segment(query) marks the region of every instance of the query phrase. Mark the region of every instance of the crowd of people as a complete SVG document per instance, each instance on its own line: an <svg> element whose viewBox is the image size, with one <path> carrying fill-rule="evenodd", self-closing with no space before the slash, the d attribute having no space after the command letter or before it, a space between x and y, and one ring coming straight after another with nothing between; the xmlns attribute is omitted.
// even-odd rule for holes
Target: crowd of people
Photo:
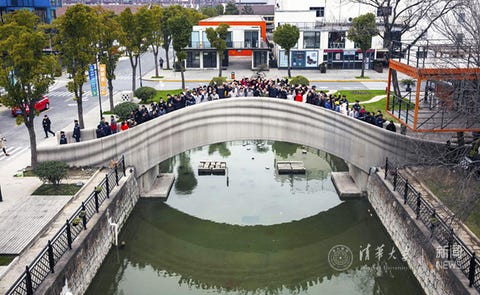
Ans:
<svg viewBox="0 0 480 295"><path fill-rule="evenodd" d="M182 108L204 102L233 97L268 97L291 100L308 103L314 105L338 112L344 115L359 119L376 126L383 128L386 121L382 113L379 109L376 113L366 111L365 106L362 106L358 100L353 104L348 101L345 95L328 94L317 90L315 86L295 85L290 85L286 79L276 79L278 80L255 78L256 79L243 78L243 79L221 84L207 85L202 85L192 89L188 89L177 95L172 95L168 94L166 98L158 103L152 102L148 108L145 104L131 112L127 119L119 125L112 116L109 123L103 117L97 128L97 137L101 137L113 134L120 130L122 131L155 118ZM396 133L396 128L394 123L391 121L385 128Z"/></svg>

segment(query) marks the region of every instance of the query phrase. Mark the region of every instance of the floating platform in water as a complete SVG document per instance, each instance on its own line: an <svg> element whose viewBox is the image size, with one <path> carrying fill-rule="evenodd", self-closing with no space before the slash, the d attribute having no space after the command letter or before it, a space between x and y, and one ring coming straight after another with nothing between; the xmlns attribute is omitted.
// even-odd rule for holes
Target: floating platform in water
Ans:
<svg viewBox="0 0 480 295"><path fill-rule="evenodd" d="M200 163L198 167L198 174L201 175L225 175L227 167L226 166L226 162L218 161L200 161Z"/></svg>
<svg viewBox="0 0 480 295"><path fill-rule="evenodd" d="M276 164L277 170L279 174L305 174L306 170L302 161L277 161Z"/></svg>

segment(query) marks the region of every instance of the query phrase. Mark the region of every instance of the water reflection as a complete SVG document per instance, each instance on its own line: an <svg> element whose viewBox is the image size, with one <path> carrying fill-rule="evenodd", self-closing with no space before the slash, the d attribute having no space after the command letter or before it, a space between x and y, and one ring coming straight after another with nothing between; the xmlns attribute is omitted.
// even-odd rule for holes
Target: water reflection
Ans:
<svg viewBox="0 0 480 295"><path fill-rule="evenodd" d="M244 141L213 144L186 152L160 164L161 170L176 173L176 183L167 202L145 199L139 201L120 235L120 240L127 241L123 249L112 248L86 294L329 294L421 294L421 290L366 200L340 201L330 180L331 171L346 170L346 165L342 160L318 150L294 144L265 141ZM329 264L328 255L332 247L340 244L349 247L353 253L351 266L344 271L337 271ZM225 160L229 169L230 185L226 185L226 176L199 176L195 167L203 160ZM279 160L302 160L307 170L307 175L277 175L274 163ZM370 259L360 259L360 250L370 247ZM379 246L385 255L377 256Z"/></svg>
<svg viewBox="0 0 480 295"><path fill-rule="evenodd" d="M381 294L419 294L418 286L408 270L388 270L406 268L398 253L396 259L390 259L386 256L378 260L373 257L367 261L359 261L358 250L369 243L373 247L382 245L385 250L396 249L385 234L376 217L366 214L370 208L367 202L361 200L345 202L334 208L303 220L269 226L243 226L222 224L195 218L154 200L141 200L123 231L120 238L128 243L122 250L113 249L86 294L159 294L152 290L162 290L164 294L204 294L208 293L247 294L301 294L323 292L327 294L374 294L374 290L382 290ZM327 254L332 247L339 244L348 245L354 252L353 264L346 272L335 271L328 263Z"/></svg>

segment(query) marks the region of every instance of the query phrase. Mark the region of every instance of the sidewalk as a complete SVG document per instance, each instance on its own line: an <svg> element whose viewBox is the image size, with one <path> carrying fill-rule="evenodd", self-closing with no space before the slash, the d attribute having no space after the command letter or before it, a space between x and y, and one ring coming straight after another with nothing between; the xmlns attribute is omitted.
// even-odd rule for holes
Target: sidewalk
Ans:
<svg viewBox="0 0 480 295"><path fill-rule="evenodd" d="M291 77L302 75L311 81L309 82L387 82L388 74L388 69L384 69L384 73L378 73L372 70L365 70L365 77L369 77L369 79L357 79L356 77L360 76L362 70L327 70L327 73L320 73L319 69L311 70L295 70L291 70ZM189 69L184 72L185 78L185 82L209 82L212 77L218 76L218 69L207 69L199 70ZM181 82L181 74L182 73L164 69L159 71L159 75L164 77L162 78L152 78L155 74L155 69L143 75L143 81L150 81ZM247 69L231 70L227 69L222 71L222 76L230 80L232 77L232 73L234 73L236 79L241 79L245 77L251 77L256 75L256 71ZM284 69L273 68L268 71L264 72L267 79L282 79L288 76L288 70Z"/></svg>

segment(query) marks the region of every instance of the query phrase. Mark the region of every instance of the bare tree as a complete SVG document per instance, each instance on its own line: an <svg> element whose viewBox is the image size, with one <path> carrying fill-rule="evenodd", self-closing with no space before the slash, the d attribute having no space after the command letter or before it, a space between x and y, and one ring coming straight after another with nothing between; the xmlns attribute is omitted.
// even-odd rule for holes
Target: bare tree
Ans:
<svg viewBox="0 0 480 295"><path fill-rule="evenodd" d="M415 44L419 40L420 40L436 21L457 7L462 0L372 0L350 0L351 2L363 4L375 8L377 12L377 16L381 19L381 24L384 28L382 37L384 48L390 48L392 40L399 39L407 32L411 35L411 44Z"/></svg>

